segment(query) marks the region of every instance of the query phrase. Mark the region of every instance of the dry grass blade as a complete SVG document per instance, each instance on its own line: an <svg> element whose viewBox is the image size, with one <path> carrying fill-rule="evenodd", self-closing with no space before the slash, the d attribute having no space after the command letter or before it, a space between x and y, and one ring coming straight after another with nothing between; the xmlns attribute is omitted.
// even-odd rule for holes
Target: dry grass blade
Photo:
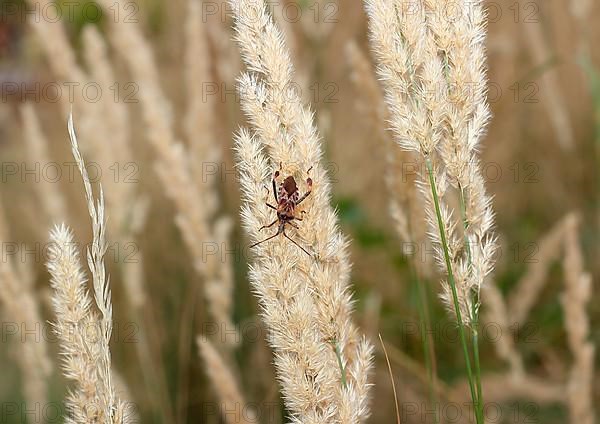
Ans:
<svg viewBox="0 0 600 424"><path fill-rule="evenodd" d="M103 192L101 186L99 199L95 201L90 180L84 161L80 153L73 123L72 114L68 121L68 130L71 142L72 152L83 180L88 210L92 223L92 245L87 251L87 258L88 266L92 275L92 280L95 302L101 314L101 339L103 353L102 362L102 377L106 379L107 388L112 393L112 384L110 378L110 360L109 343L112 331L112 306L109 282L105 271L104 258L107 248L105 232L106 228L106 220L104 214L105 209ZM107 404L112 405L112 397Z"/></svg>
<svg viewBox="0 0 600 424"><path fill-rule="evenodd" d="M68 128L73 154L83 179L89 212L92 222L92 243L87 253L88 266L91 272L95 303L100 315L91 306L92 301L86 289L86 280L81 268L80 260L71 231L64 225L55 227L51 234L51 244L48 263L48 268L52 276L51 285L54 290L53 303L57 318L55 326L60 341L64 359L63 368L65 376L76 383L75 388L68 396L67 403L70 415L67 420L74 423L99 422L121 424L129 422L130 415L125 404L117 397L111 375L111 360L109 346L112 330L112 308L108 278L105 273L104 258L106 251L104 204L102 189L98 201L94 199L91 184L79 149L71 115L68 122ZM95 332L90 338L90 330Z"/></svg>
<svg viewBox="0 0 600 424"><path fill-rule="evenodd" d="M381 336L381 334L378 335L384 353L392 386L395 403L396 411L397 424L401 424L400 416L398 400L395 383L394 377L389 359L385 345Z"/></svg>

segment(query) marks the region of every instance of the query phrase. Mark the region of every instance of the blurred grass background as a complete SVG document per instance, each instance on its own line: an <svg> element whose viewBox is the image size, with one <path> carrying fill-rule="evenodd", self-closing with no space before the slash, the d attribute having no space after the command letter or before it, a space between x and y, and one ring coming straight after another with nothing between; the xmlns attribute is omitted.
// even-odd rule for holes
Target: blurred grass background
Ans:
<svg viewBox="0 0 600 424"><path fill-rule="evenodd" d="M483 144L482 159L488 178L488 189L493 195L502 249L493 279L504 294L508 294L536 257L538 240L569 211L577 210L583 216L581 234L587 267L594 275L594 288L600 270L598 266L600 113L600 50L593 48L600 39L600 29L594 23L600 16L600 6L594 2L584 26L571 15L571 2L554 1L488 2L490 17L488 45L493 120ZM336 4L332 25L322 32L309 25L291 24L297 45L295 63L301 63L314 90L310 97L325 142L337 206L344 233L350 235L357 320L372 338L380 332L386 344L399 353L391 358L401 401L425 402L428 389L419 378L424 356L420 335L410 326L419 322L417 284L426 284L432 321L444 329L451 322L437 299L437 278L415 280L388 213L388 195L384 182L386 149L359 103L364 97L350 81L348 63L343 54L346 44L353 39L368 53L365 16L359 1L341 1ZM173 221L174 209L158 188L151 164L151 157L140 123L133 127L141 191L151 194L150 218L139 244L145 259L146 287L151 305L145 313L152 314L161 325L152 332L163 348L162 357L154 358L167 377L171 402L186 422L220 423L219 415L207 415L204 406L215 399L192 338L206 328L207 312L188 255ZM565 377L571 357L566 345L559 295L562 290L562 271L559 263L552 265L543 291L529 319L531 325L516 338L529 372L554 381ZM178 111L185 106L185 92L181 83L184 1L139 0L139 22L157 54L164 88ZM4 14L0 24L0 82L53 82L29 24L20 17ZM249 401L276 405L277 415L284 415L268 347L261 337L243 341L236 354L243 390ZM48 223L38 218L31 181L3 180L1 191L14 239L32 246L46 241ZM0 108L0 153L3 162L27 162L18 110L21 99L4 95ZM121 338L112 348L114 364L123 375L140 408L141 422L157 422L148 412L141 372L132 347ZM246 281L247 258L243 255L236 257L235 319L242 329L261 326L257 306ZM66 130L58 105L41 98L35 105L56 160L69 160ZM389 377L381 354L376 357L371 422L389 422L395 414ZM438 377L450 385L465 376L458 345L446 337L434 337ZM224 170L234 171L230 149L232 136L244 119L232 94L219 102L219 133L226 160ZM18 369L13 365L11 344L4 340L0 347L1 380L0 399L1 403L22 402ZM226 174L220 179L224 210L237 221L233 242L240 247L245 243L238 221L239 193L234 174ZM76 234L90 234L78 180L60 183L68 198ZM547 103L549 95L559 95L572 137L572 148L561 148ZM88 2L76 2L75 19L64 22L73 45L81 55L81 29L86 25L97 25L106 32L106 21L88 22L81 12ZM568 415L563 404L540 405L531 416L539 423L565 423ZM47 320L53 319L48 303L48 276L41 260L36 263L36 285ZM497 357L491 342L484 338L481 348L484 372L504 371L505 365ZM113 269L112 289L116 322L126 324L129 318L121 306L122 288ZM600 343L598 294L596 289L589 305L593 343ZM540 62L532 51L528 24L541 33L547 55ZM65 382L55 369L50 400L60 403L64 395ZM526 407L528 399L518 399L504 405L506 422L515 422L510 413ZM131 104L132 122L141 123L139 105ZM297 2L304 13L311 13L314 2L307 0ZM554 75L557 86L544 85L543 76ZM22 9L22 1L3 0L3 12L9 2ZM231 91L231 82L219 81L216 71L214 81ZM129 81L122 65L116 62L123 82ZM414 371L411 360L421 367ZM209 60L217 61L216 51ZM51 351L57 359L55 344Z"/></svg>

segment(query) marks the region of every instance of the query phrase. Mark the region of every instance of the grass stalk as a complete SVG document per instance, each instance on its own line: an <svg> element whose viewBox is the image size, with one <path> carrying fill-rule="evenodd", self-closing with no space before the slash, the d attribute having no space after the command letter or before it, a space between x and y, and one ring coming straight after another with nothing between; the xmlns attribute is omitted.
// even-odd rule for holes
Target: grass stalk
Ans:
<svg viewBox="0 0 600 424"><path fill-rule="evenodd" d="M467 344L465 332L465 327L460 309L456 284L449 254L449 250L442 218L432 163L430 158L426 158L426 166L434 203L436 215L444 257L447 269L448 279L452 294L453 303L458 325L459 335L464 356L471 396L473 402L477 424L483 424L481 409L477 395L474 378L471 365L471 361Z"/></svg>
<svg viewBox="0 0 600 424"><path fill-rule="evenodd" d="M339 345L337 341L334 341L334 346L338 364L340 370L341 376L341 383L343 388L346 388L347 385L346 380L346 370L342 360L342 354Z"/></svg>
<svg viewBox="0 0 600 424"><path fill-rule="evenodd" d="M380 333L378 336L383 350L390 377L393 392L394 396L396 411L396 419L397 424L401 424L397 393L396 390L394 378L389 358L386 348Z"/></svg>
<svg viewBox="0 0 600 424"><path fill-rule="evenodd" d="M429 305L427 291L424 286L424 282L420 279L411 260L409 267L412 276L412 280L417 285L418 299L418 309L421 332L421 337L424 355L424 360L429 387L429 399L435 410L435 423L439 423L439 417L437 411L437 407L439 404L439 400L436 389L437 372L435 364L435 350L433 345L433 341L430 336L428 331L431 327L428 306Z"/></svg>
<svg viewBox="0 0 600 424"><path fill-rule="evenodd" d="M472 317L473 317L471 326L474 368L474 374L477 394L479 414L483 420L483 399L481 381L481 371L479 353L479 340L478 335L479 313L479 293L477 293L477 297L473 303L472 312ZM464 228L463 228L465 248L467 253L468 265L470 271L472 267L472 255L467 233L469 226L469 222L466 211L465 189L459 184L458 189L461 215Z"/></svg>
<svg viewBox="0 0 600 424"><path fill-rule="evenodd" d="M474 368L474 372L476 388L477 392L477 399L478 401L476 406L480 416L481 422L483 422L483 400L481 378L480 357L479 352L478 327L478 321L476 318L473 323L472 336Z"/></svg>

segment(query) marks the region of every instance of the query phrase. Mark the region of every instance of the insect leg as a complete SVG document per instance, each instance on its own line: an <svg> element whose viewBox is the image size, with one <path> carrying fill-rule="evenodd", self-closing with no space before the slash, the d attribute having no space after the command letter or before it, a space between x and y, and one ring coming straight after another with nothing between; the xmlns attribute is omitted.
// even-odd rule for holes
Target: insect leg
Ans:
<svg viewBox="0 0 600 424"><path fill-rule="evenodd" d="M268 207L274 210L276 210L278 209L274 206L268 203L265 203Z"/></svg>
<svg viewBox="0 0 600 424"><path fill-rule="evenodd" d="M280 219L277 219L270 224L266 226L263 226L258 230L261 231L264 229L269 228L276 224L279 220Z"/></svg>

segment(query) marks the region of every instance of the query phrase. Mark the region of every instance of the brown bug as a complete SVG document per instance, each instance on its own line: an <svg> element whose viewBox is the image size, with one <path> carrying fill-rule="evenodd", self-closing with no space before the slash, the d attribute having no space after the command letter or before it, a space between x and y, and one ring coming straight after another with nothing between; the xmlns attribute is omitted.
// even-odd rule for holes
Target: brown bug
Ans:
<svg viewBox="0 0 600 424"><path fill-rule="evenodd" d="M277 212L277 217L271 224L260 227L259 231L269 228L278 223L278 231L273 235L250 246L251 248L274 238L281 234L311 257L310 253L285 233L285 226L289 225L297 229L300 227L292 221L301 221L304 219L295 215L296 207L302 203L312 192L312 180L309 176L306 181L308 189L304 194L300 196L297 184L293 176L289 176L277 185L277 178L281 175L279 170L273 174L272 185L273 193L277 206L274 206L267 202L266 205ZM312 167L307 171L307 175L311 171Z"/></svg>

